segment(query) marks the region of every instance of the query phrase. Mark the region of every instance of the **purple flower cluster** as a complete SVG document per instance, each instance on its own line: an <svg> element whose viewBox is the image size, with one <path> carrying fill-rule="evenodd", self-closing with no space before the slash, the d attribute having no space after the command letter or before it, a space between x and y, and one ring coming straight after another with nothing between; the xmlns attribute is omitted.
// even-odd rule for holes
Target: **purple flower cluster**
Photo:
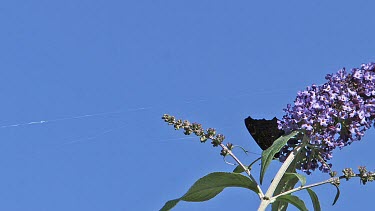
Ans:
<svg viewBox="0 0 375 211"><path fill-rule="evenodd" d="M284 110L286 113L278 123L280 128L287 133L294 130L301 130L309 138L309 142L303 149L304 158L299 160L297 168L309 174L314 170L318 168L324 172L329 172L331 164L326 164L332 157L332 151L337 147L341 148L361 139L365 131L370 128L375 118L375 63L362 64L361 67L352 69L349 74L343 69L339 70L336 74L329 74L326 76L327 82L321 86L314 85L310 86L304 91L299 91L294 102L294 106L289 105ZM284 161L296 143L290 143L289 146L284 147L280 154L280 161Z"/></svg>

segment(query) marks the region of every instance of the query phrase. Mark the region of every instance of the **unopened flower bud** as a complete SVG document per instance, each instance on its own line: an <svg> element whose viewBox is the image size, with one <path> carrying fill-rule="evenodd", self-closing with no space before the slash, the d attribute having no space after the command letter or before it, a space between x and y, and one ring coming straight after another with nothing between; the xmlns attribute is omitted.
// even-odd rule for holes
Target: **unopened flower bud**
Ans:
<svg viewBox="0 0 375 211"><path fill-rule="evenodd" d="M224 157L228 154L228 150L224 149L222 149L220 155L224 156Z"/></svg>
<svg viewBox="0 0 375 211"><path fill-rule="evenodd" d="M367 173L367 170L365 166L359 166L358 169L360 173L360 175L363 175Z"/></svg>
<svg viewBox="0 0 375 211"><path fill-rule="evenodd" d="M174 126L175 130L179 130L182 126L182 120L177 120L174 124Z"/></svg>
<svg viewBox="0 0 375 211"><path fill-rule="evenodd" d="M337 174L337 172L335 171L331 171L330 174L331 177L335 177Z"/></svg>
<svg viewBox="0 0 375 211"><path fill-rule="evenodd" d="M225 137L225 136L221 134L217 134L215 139L220 143L222 143L224 141Z"/></svg>
<svg viewBox="0 0 375 211"><path fill-rule="evenodd" d="M210 139L214 139L213 138L216 134L216 130L213 128L208 128L207 130L207 134Z"/></svg>
<svg viewBox="0 0 375 211"><path fill-rule="evenodd" d="M201 136L200 139L201 142L203 143L207 141L207 138L205 136Z"/></svg>
<svg viewBox="0 0 375 211"><path fill-rule="evenodd" d="M191 128L184 128L184 134L186 135L190 135L193 131L192 132Z"/></svg>
<svg viewBox="0 0 375 211"><path fill-rule="evenodd" d="M191 125L189 121L185 120L182 124L182 127L185 129L191 127Z"/></svg>
<svg viewBox="0 0 375 211"><path fill-rule="evenodd" d="M231 143L227 143L226 145L229 150L232 150L233 148L233 144Z"/></svg>
<svg viewBox="0 0 375 211"><path fill-rule="evenodd" d="M346 179L347 180L351 179L350 178L355 176L356 175L351 168L346 168L342 170L343 173Z"/></svg>
<svg viewBox="0 0 375 211"><path fill-rule="evenodd" d="M333 178L332 182L331 183L337 186L341 185L340 184L340 179L338 178Z"/></svg>

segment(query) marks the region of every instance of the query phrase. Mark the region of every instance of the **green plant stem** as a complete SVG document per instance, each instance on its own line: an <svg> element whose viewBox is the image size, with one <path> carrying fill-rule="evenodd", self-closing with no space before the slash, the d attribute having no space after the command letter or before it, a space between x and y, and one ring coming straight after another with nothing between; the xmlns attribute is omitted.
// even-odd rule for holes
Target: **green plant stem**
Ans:
<svg viewBox="0 0 375 211"><path fill-rule="evenodd" d="M260 157L258 158L252 162L249 166L250 170L252 166L253 165L260 160L261 160L262 157Z"/></svg>
<svg viewBox="0 0 375 211"><path fill-rule="evenodd" d="M308 185L304 186L301 186L290 190L282 193L278 195L273 197L270 199L271 201L276 199L276 198L280 196L285 195L302 190L309 188L310 188L322 185L329 183L333 183L335 180L340 179L338 180L344 179L348 179L344 176L339 176L341 177L334 177L324 181ZM360 174L356 174L356 175L351 177L351 178L356 177L361 177L361 175Z"/></svg>
<svg viewBox="0 0 375 211"><path fill-rule="evenodd" d="M264 198L264 194L262 190L258 184L255 179L252 175L249 169L236 157L232 151L227 148L224 144L220 143L220 145L223 149L227 151L230 156L243 168L252 181L256 183L257 184L258 194L258 195L260 199Z"/></svg>
<svg viewBox="0 0 375 211"><path fill-rule="evenodd" d="M337 177L335 178L331 178L327 180L320 182L304 186L301 186L290 190L282 193L278 195L273 197L269 200L273 201L272 200L274 201L277 197L285 195L302 190L309 188L315 187L318 186L329 183L331 183L337 179Z"/></svg>
<svg viewBox="0 0 375 211"><path fill-rule="evenodd" d="M292 162L300 149L302 148L301 146L297 146L289 155L280 168L273 180L265 195L266 196L261 199L262 200L260 205L258 209L258 211L264 211L269 204L273 202L273 200L270 200L279 183L281 179L285 173L289 166Z"/></svg>

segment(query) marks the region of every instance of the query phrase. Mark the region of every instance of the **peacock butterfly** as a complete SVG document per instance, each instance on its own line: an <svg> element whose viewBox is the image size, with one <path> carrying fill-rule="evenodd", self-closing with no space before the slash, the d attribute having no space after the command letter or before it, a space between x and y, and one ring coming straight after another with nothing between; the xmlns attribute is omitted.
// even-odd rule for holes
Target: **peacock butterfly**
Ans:
<svg viewBox="0 0 375 211"><path fill-rule="evenodd" d="M249 116L249 117L245 119L245 124L247 129L253 138L262 150L265 150L269 148L273 143L273 142L281 136L285 134L286 133L282 130L278 129L278 125L276 116L272 120L260 119L254 119ZM275 158L279 157L279 153L275 154Z"/></svg>

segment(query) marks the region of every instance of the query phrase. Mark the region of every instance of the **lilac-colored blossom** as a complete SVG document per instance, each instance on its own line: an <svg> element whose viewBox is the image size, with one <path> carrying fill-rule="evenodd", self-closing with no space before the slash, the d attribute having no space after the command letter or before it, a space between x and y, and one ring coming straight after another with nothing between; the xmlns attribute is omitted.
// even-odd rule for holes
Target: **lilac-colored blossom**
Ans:
<svg viewBox="0 0 375 211"><path fill-rule="evenodd" d="M294 130L301 130L308 137L309 142L301 151L307 157L299 161L297 168L309 174L317 168L324 172L329 172L331 164L327 163L332 157L332 152L336 147L341 148L361 139L364 135L365 131L371 127L375 118L375 63L362 64L360 68L355 68L348 74L344 68L340 70L335 74L328 74L326 77L327 82L322 85L314 85L307 87L305 91L299 91L293 105L287 105L283 118L279 122L279 128L288 133ZM290 145L283 148L280 153L280 161L284 161L295 145Z"/></svg>

